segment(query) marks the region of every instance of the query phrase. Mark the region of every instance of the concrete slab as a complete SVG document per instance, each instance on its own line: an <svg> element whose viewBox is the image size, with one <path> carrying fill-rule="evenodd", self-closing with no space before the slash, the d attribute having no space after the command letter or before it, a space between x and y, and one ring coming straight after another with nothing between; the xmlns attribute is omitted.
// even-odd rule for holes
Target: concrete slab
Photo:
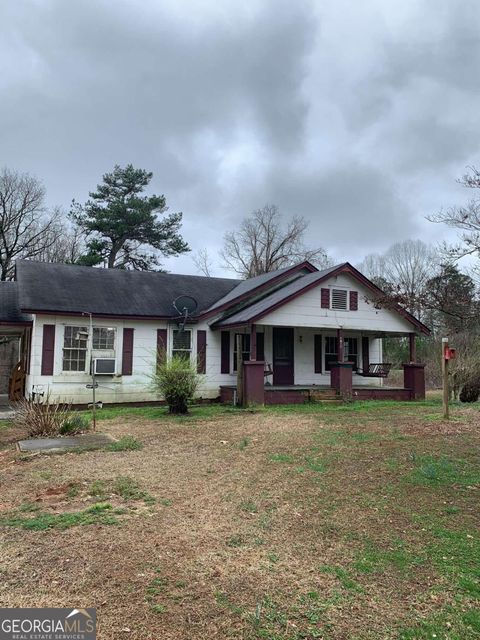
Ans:
<svg viewBox="0 0 480 640"><path fill-rule="evenodd" d="M26 452L65 450L79 448L92 447L101 448L116 441L111 435L99 433L57 438L43 438L18 441L17 445L20 451Z"/></svg>
<svg viewBox="0 0 480 640"><path fill-rule="evenodd" d="M0 408L0 421L4 420L8 420L12 419L14 415L14 411L10 409L1 407L3 408Z"/></svg>

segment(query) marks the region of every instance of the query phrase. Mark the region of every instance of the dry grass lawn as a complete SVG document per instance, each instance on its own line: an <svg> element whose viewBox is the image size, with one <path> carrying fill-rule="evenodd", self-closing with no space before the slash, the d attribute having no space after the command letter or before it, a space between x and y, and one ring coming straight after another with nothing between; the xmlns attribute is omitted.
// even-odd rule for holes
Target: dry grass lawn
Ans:
<svg viewBox="0 0 480 640"><path fill-rule="evenodd" d="M193 408L190 418L171 418L160 409L105 410L99 429L118 438L130 435L143 445L143 449L42 455L19 455L11 442L23 435L0 423L0 606L96 606L100 640L139 639L197 639L404 638L470 639L480 636L479 442L479 407L455 407L450 424L439 419L440 406L434 399L423 404L374 402L334 407L273 408L253 413L210 407Z"/></svg>

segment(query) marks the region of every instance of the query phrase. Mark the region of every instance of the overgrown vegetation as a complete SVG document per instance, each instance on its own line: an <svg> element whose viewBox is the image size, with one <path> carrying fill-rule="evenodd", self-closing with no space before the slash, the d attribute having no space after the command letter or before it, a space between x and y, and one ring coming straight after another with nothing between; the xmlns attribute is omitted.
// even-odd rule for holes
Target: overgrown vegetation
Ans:
<svg viewBox="0 0 480 640"><path fill-rule="evenodd" d="M14 417L12 421L15 426L23 429L27 429L28 436L33 438L44 437L52 437L60 435L73 435L84 432L90 428L90 423L86 415L77 413L72 411L70 406L63 403L52 401L48 394L42 401L23 399L16 404Z"/></svg>

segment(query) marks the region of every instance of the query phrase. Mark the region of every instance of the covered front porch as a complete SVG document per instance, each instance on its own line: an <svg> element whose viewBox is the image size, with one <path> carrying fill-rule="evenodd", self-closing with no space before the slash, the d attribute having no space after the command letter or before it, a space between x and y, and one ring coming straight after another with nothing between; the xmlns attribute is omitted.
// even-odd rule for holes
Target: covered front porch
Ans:
<svg viewBox="0 0 480 640"><path fill-rule="evenodd" d="M424 367L417 362L415 332L394 334L400 338L408 338L409 350L409 361L403 365L404 373L403 386L389 385L388 380L391 364L384 361L382 339L386 333L350 330L342 327L337 329L314 327L280 327L253 324L231 330L228 340L232 347L232 371L236 378L231 384L225 384L220 387L221 402L245 404L298 404L308 402L326 402L374 399L412 400L425 398ZM227 339L226 332L222 332L224 343Z"/></svg>

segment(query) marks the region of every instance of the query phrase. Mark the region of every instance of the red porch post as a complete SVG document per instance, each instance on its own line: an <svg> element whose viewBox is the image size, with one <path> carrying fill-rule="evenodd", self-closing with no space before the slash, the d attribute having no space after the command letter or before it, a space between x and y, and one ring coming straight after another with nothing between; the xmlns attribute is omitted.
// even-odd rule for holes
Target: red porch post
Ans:
<svg viewBox="0 0 480 640"><path fill-rule="evenodd" d="M264 362L262 361L251 360L244 362L243 368L243 406L260 405L264 405Z"/></svg>
<svg viewBox="0 0 480 640"><path fill-rule="evenodd" d="M404 388L409 390L411 395L411 400L421 400L425 399L425 365L417 363L409 363L407 364L403 364L404 374Z"/></svg>

